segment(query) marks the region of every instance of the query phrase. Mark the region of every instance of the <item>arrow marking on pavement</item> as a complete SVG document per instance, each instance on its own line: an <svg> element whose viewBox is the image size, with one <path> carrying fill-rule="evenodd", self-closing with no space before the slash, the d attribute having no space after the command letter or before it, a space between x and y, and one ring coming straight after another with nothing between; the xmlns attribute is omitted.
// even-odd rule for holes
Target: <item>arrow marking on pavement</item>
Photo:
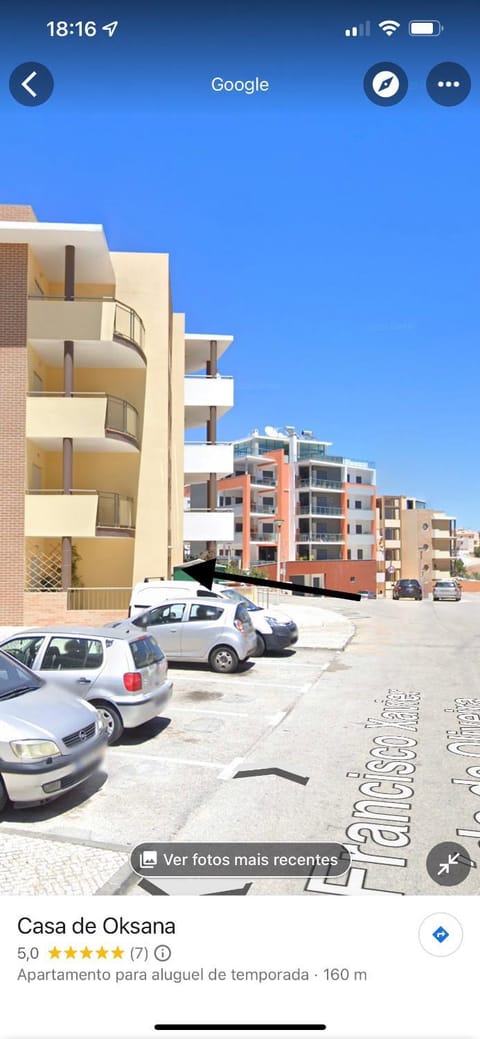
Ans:
<svg viewBox="0 0 480 1039"><path fill-rule="evenodd" d="M300 784L305 786L309 781L309 777L303 777L280 768L272 767L273 768L268 768L238 771L232 778L243 778L264 775L275 775Z"/></svg>
<svg viewBox="0 0 480 1039"><path fill-rule="evenodd" d="M238 574L227 574L222 570L216 570L217 558L199 561L179 567L182 571L196 580L211 591L214 579L242 583L247 583L251 585L293 592L295 594L307 594L326 597L333 597L351 601L361 601L360 594L315 587L308 585L302 585L297 583L262 579Z"/></svg>
<svg viewBox="0 0 480 1039"><path fill-rule="evenodd" d="M30 75L25 78L21 85L33 98L37 98L37 93L29 86L30 82L37 76L37 72L33 71Z"/></svg>

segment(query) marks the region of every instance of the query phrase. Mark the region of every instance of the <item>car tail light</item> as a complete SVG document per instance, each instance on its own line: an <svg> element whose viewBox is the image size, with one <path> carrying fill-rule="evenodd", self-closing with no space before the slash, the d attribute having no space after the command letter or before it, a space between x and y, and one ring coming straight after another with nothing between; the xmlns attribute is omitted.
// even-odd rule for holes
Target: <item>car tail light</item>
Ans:
<svg viewBox="0 0 480 1039"><path fill-rule="evenodd" d="M240 632L245 633L245 624L241 620L237 619L234 621L234 625Z"/></svg>
<svg viewBox="0 0 480 1039"><path fill-rule="evenodd" d="M128 692L136 692L142 690L142 675L138 672L130 672L124 674L123 679L124 684L125 688Z"/></svg>

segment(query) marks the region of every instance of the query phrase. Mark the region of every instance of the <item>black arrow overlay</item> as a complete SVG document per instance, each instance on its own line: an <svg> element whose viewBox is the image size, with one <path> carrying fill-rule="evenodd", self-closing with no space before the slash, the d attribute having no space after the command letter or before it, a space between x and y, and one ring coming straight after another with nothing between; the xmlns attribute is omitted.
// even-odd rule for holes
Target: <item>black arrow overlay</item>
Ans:
<svg viewBox="0 0 480 1039"><path fill-rule="evenodd" d="M314 587L309 585L303 585L291 582L283 582L252 577L245 575L226 573L222 570L216 570L217 559L201 560L192 564L187 564L179 568L186 574L192 577L205 587L211 590L214 579L232 582L245 583L256 586L282 590L304 595L306 593L317 596L332 597L353 601L360 601L361 597L359 594Z"/></svg>
<svg viewBox="0 0 480 1039"><path fill-rule="evenodd" d="M239 771L232 778L243 778L264 775L275 775L300 784L305 785L309 782L309 777L303 777L280 768L276 767L270 767L272 768L267 768Z"/></svg>

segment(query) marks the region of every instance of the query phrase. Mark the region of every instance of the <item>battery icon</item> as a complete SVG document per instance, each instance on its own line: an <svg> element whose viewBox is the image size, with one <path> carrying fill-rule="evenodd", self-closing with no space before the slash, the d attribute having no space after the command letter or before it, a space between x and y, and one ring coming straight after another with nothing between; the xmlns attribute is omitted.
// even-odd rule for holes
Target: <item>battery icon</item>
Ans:
<svg viewBox="0 0 480 1039"><path fill-rule="evenodd" d="M423 36L439 36L444 27L438 20L417 20L409 22L409 34L416 37Z"/></svg>

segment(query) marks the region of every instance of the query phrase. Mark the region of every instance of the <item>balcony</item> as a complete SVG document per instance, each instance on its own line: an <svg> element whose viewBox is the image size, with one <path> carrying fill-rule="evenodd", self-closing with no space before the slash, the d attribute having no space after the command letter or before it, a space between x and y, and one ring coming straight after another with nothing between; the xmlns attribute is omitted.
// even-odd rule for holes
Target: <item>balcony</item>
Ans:
<svg viewBox="0 0 480 1039"><path fill-rule="evenodd" d="M344 487L343 483L339 481L321 480L316 479L312 478L297 478L295 484L297 488L329 488L327 489L342 491Z"/></svg>
<svg viewBox="0 0 480 1039"><path fill-rule="evenodd" d="M277 510L276 510L275 506L265 505L260 502L251 502L250 507L250 511L251 515L275 515Z"/></svg>
<svg viewBox="0 0 480 1039"><path fill-rule="evenodd" d="M217 541L230 543L234 541L234 514L232 510L217 510L211 511L205 510L185 510L183 514L183 540L189 542Z"/></svg>
<svg viewBox="0 0 480 1039"><path fill-rule="evenodd" d="M257 530L252 530L250 533L250 541L253 543L276 543L278 540L278 536L276 532L264 532Z"/></svg>
<svg viewBox="0 0 480 1039"><path fill-rule="evenodd" d="M343 514L341 510L340 506L335 507L302 505L302 506L297 507L297 514L304 516L329 516L337 518L343 518Z"/></svg>
<svg viewBox="0 0 480 1039"><path fill-rule="evenodd" d="M62 393L28 393L26 417L26 437L48 450L61 450L63 437L75 438L76 451L137 451L139 447L139 417L136 408L124 399L102 393L76 393L67 396Z"/></svg>
<svg viewBox="0 0 480 1039"><path fill-rule="evenodd" d="M312 531L311 534L307 533L301 533L297 532L296 539L296 543L316 543L329 544L327 543L337 544L344 543L346 538L340 533L334 533L318 532Z"/></svg>
<svg viewBox="0 0 480 1039"><path fill-rule="evenodd" d="M271 477L264 477L261 473L250 474L251 478L251 487L269 487L276 488L277 482L275 478Z"/></svg>
<svg viewBox="0 0 480 1039"><path fill-rule="evenodd" d="M26 495L25 508L25 537L67 537L132 536L134 532L133 502L131 498L113 492L73 489L69 495L58 489L37 491L28 491Z"/></svg>
<svg viewBox="0 0 480 1039"><path fill-rule="evenodd" d="M185 428L193 428L205 424L210 418L210 407L216 407L218 419L234 406L234 381L232 377L212 377L204 375L187 375L184 380Z"/></svg>
<svg viewBox="0 0 480 1039"><path fill-rule="evenodd" d="M353 533L348 535L348 542L349 546L354 547L373 546L375 541L374 535L370 533Z"/></svg>
<svg viewBox="0 0 480 1039"><path fill-rule="evenodd" d="M142 320L134 309L111 297L78 297L68 302L61 297L29 297L27 335L29 340L46 363L54 367L60 367L63 363L63 345L65 340L75 342L75 363L77 367L100 367L121 368L144 367L146 362L144 351L145 331Z"/></svg>
<svg viewBox="0 0 480 1039"><path fill-rule="evenodd" d="M188 485L198 483L203 483L207 480L210 473L215 473L220 479L227 476L233 472L233 445L220 443L212 444L187 442L184 446L184 483Z"/></svg>

